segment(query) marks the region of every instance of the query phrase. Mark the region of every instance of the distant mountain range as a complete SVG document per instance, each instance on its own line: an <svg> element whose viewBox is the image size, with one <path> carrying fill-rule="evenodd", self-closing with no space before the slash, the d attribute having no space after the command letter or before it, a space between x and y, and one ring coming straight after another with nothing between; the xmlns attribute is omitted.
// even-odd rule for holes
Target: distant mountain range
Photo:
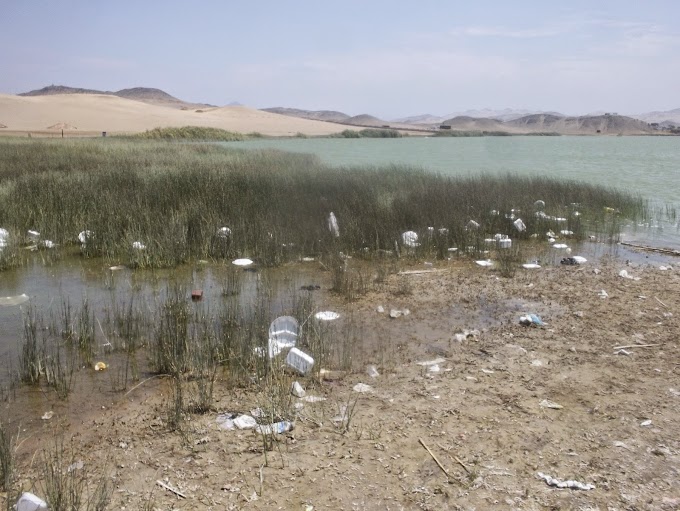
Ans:
<svg viewBox="0 0 680 511"><path fill-rule="evenodd" d="M564 115L556 112L548 112L506 108L501 110L485 109L478 109L456 112L442 116L437 116L429 114L403 118L395 119L396 122L411 124L433 124L440 123L448 119L459 117L484 118L495 119L501 121L508 121L520 118L528 115L537 114L543 114L547 113L553 115L562 116Z"/></svg>
<svg viewBox="0 0 680 511"><path fill-rule="evenodd" d="M199 103L192 103L181 100L159 89L155 88L139 87L124 89L114 92L80 88L76 88L60 85L51 85L44 88L18 94L18 96L38 96L72 94L90 94L111 95L155 105L165 106L182 109L199 108L215 108L215 105Z"/></svg>
<svg viewBox="0 0 680 511"><path fill-rule="evenodd" d="M318 121L323 121L363 127L388 127L398 129L428 130L438 128L443 125L453 130L478 131L503 131L511 133L532 132L578 133L616 133L629 134L654 132L659 128L667 128L680 125L680 108L666 111L657 111L629 116L623 116L616 113L596 112L582 116L567 116L558 112L535 111L523 109L478 109L452 113L444 116L425 114L390 120L383 120L368 114L352 116L342 112L330 110L309 110L281 107L260 109L266 112ZM20 94L18 96L38 96L64 94L94 94L111 95L155 105L181 109L203 109L218 108L214 105L186 102L156 88L138 87L120 90L115 92L71 87L60 85L51 85L40 89Z"/></svg>
<svg viewBox="0 0 680 511"><path fill-rule="evenodd" d="M388 127L397 129L418 131L438 129L442 126L447 126L452 131L487 132L504 132L513 134L530 133L582 134L621 134L625 135L650 134L659 131L646 122L630 117L607 113L600 115L568 116L555 112L542 112L521 115L522 111L506 109L501 111L487 110L475 110L467 113L487 114L491 117L452 114L452 117L439 117L428 114L388 121L366 114L351 117L341 112L331 111L312 111L279 107L264 109L265 111L309 119L330 121L348 125L366 127Z"/></svg>

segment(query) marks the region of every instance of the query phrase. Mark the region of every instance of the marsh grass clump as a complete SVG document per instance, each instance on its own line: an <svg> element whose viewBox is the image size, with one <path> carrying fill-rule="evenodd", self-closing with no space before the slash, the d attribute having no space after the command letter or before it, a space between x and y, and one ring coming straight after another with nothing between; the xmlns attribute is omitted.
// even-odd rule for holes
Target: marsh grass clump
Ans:
<svg viewBox="0 0 680 511"><path fill-rule="evenodd" d="M89 231L82 257L101 257L138 268L172 267L194 260L251 257L262 266L277 266L307 255L344 254L369 258L381 251L403 250L401 234L411 229L420 235L420 244L407 252L413 257L445 257L448 247L481 247L484 238L501 232L522 239L551 230L569 229L578 240L594 229L615 235L624 220L644 217L646 205L639 197L607 188L571 181L513 175L446 177L415 168L399 166L336 168L323 165L318 157L272 150L250 151L225 148L217 144L184 144L150 140L34 140L0 140L0 225L12 232L38 231L64 249L78 244L78 233ZM339 223L338 237L329 230L328 218L333 211ZM59 256L60 250L41 250L46 265ZM512 215L523 219L527 230L515 232ZM538 199L545 201L545 209L538 212L533 203ZM480 227L473 232L465 227L473 219ZM19 259L8 258L4 265L18 264Z"/></svg>
<svg viewBox="0 0 680 511"><path fill-rule="evenodd" d="M66 444L63 435L58 435L52 445L43 450L42 457L42 486L44 497L51 511L68 511L75 510L96 511L105 510L110 500L112 489L106 475L106 469L97 479L88 473L89 468L82 461L77 458L77 450L72 444Z"/></svg>
<svg viewBox="0 0 680 511"><path fill-rule="evenodd" d="M0 421L0 491L9 493L13 487L15 476L16 457L15 452L16 437L12 435L9 429L9 425L7 425L2 421Z"/></svg>
<svg viewBox="0 0 680 511"><path fill-rule="evenodd" d="M239 141L244 140L243 135L218 128L191 126L185 126L183 127L166 127L164 128L158 127L139 134L127 136L132 138L151 139L178 140L211 141Z"/></svg>

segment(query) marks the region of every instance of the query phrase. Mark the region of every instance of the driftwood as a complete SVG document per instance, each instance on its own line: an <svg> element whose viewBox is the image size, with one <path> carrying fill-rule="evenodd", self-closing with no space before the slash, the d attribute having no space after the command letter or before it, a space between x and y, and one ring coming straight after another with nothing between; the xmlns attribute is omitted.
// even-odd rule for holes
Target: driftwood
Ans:
<svg viewBox="0 0 680 511"><path fill-rule="evenodd" d="M421 444L427 451L439 467L447 476L448 477L449 475L447 470L446 469L440 462L434 454L424 442L421 437L420 439L419 437L419 441Z"/></svg>
<svg viewBox="0 0 680 511"><path fill-rule="evenodd" d="M428 270L410 270L402 271L398 272L398 275L415 275L433 273L439 273L444 271L445 270L437 269L430 269Z"/></svg>
<svg viewBox="0 0 680 511"><path fill-rule="evenodd" d="M680 250L671 249L667 248L659 248L625 242L620 242L620 246L621 245L649 252L653 252L671 255L680 256Z"/></svg>
<svg viewBox="0 0 680 511"><path fill-rule="evenodd" d="M617 350L621 350L633 348L643 348L660 346L660 344L636 344L634 345L616 346L612 349Z"/></svg>
<svg viewBox="0 0 680 511"><path fill-rule="evenodd" d="M159 480L155 482L160 486L175 494L179 497L186 499L187 497L182 493L178 490L167 484Z"/></svg>

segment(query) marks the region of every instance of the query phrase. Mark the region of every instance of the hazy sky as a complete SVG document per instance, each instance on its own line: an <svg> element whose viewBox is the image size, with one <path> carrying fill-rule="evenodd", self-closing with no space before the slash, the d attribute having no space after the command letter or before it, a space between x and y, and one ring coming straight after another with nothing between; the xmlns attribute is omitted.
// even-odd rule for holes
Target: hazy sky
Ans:
<svg viewBox="0 0 680 511"><path fill-rule="evenodd" d="M518 108L560 111L569 115L600 111L631 113L680 108L680 0L555 1L356 0L274 0L233 1L117 0L0 0L0 93L19 93L52 84L109 90L138 86L157 87L184 100L225 105L234 100L255 108L276 106L339 110L352 115L368 113L387 119L425 113L440 115L475 108Z"/></svg>

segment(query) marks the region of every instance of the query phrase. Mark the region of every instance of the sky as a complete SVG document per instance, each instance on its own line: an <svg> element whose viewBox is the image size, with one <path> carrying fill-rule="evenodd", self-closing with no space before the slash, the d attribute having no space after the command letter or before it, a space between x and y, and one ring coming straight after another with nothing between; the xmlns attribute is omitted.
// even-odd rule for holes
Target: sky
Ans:
<svg viewBox="0 0 680 511"><path fill-rule="evenodd" d="M387 119L423 114L443 115L473 109L519 109L553 111L574 115L598 112L639 113L680 108L680 0L572 0L565 2L542 0L389 0L344 0L340 2L313 0L237 1L115 0L0 0L0 93L17 94L52 84L112 91L139 86L159 88L185 101L208 103L223 106L235 101L257 109L277 106L315 110L338 110L353 116L366 113Z"/></svg>

